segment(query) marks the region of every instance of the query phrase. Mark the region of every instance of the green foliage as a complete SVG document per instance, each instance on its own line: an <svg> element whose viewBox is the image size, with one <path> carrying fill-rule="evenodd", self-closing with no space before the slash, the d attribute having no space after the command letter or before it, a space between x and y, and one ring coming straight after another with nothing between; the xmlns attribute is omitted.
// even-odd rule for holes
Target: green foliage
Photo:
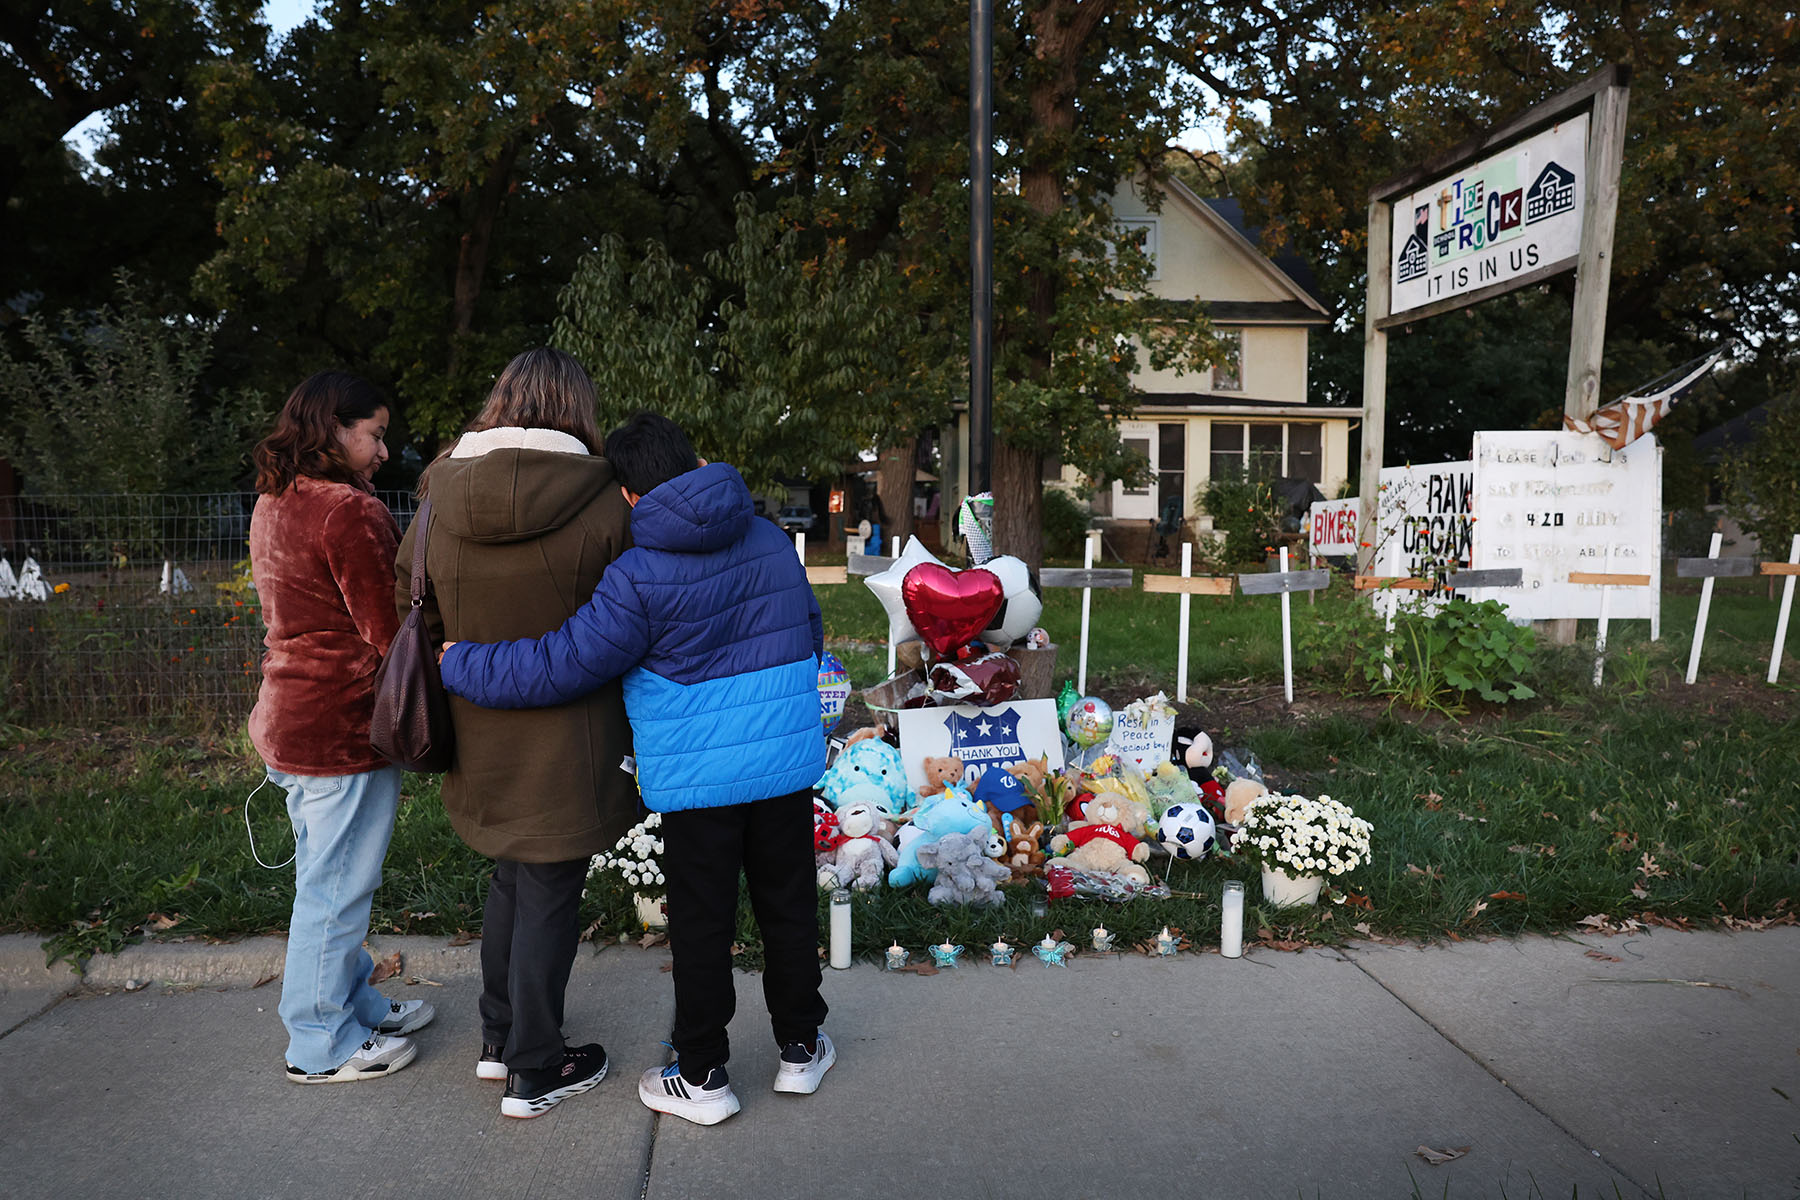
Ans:
<svg viewBox="0 0 1800 1200"><path fill-rule="evenodd" d="M1745 531L1757 537L1763 558L1786 561L1793 536L1800 533L1800 399L1790 398L1768 404L1766 419L1749 445L1726 459L1722 468L1727 510Z"/></svg>
<svg viewBox="0 0 1800 1200"><path fill-rule="evenodd" d="M1273 552L1280 534L1280 519L1286 507L1267 480L1244 475L1240 470L1231 470L1203 481L1196 491L1195 504L1213 518L1215 528L1225 533L1220 555L1225 563L1240 565L1264 562L1268 554Z"/></svg>
<svg viewBox="0 0 1800 1200"><path fill-rule="evenodd" d="M16 356L0 343L0 408L8 415L0 433L0 452L20 466L34 492L41 494L120 493L154 494L224 489L243 468L253 431L265 420L261 396L234 391L206 397L200 384L211 354L211 329L198 322L168 315L123 271L116 278L116 300L94 312L64 312L54 325L38 313L23 321L24 355Z"/></svg>
<svg viewBox="0 0 1800 1200"><path fill-rule="evenodd" d="M1348 695L1366 691L1414 709L1452 715L1463 712L1471 694L1497 705L1538 695L1524 680L1536 673L1534 634L1529 626L1514 626L1499 603L1452 598L1429 610L1416 605L1397 611L1393 636L1386 635L1381 615L1366 596L1342 594L1321 599L1316 620L1302 621L1295 635L1300 660L1311 662Z"/></svg>
<svg viewBox="0 0 1800 1200"><path fill-rule="evenodd" d="M906 331L894 297L894 275L882 259L850 262L840 246L828 245L809 254L801 236L773 213L759 213L747 194L736 203L736 238L728 248L706 255L703 274L681 267L667 247L651 241L630 252L621 238L610 237L579 266L564 293L554 341L584 362L598 386L603 426L617 422L639 408L652 408L683 424L701 455L735 464L755 489L797 476L833 478L857 452L887 432L880 424L899 365L893 350Z"/></svg>
<svg viewBox="0 0 1800 1200"><path fill-rule="evenodd" d="M1065 488L1051 487L1045 489L1043 497L1043 529L1045 550L1048 554L1065 557L1075 557L1082 555L1082 543L1089 527L1090 517L1087 507Z"/></svg>

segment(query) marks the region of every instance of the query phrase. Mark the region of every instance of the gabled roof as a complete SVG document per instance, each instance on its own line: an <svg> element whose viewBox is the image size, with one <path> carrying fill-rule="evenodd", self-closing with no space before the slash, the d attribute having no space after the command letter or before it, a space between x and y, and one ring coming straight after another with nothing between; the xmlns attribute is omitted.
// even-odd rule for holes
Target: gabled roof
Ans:
<svg viewBox="0 0 1800 1200"><path fill-rule="evenodd" d="M1177 181L1170 181L1224 221L1243 245L1266 262L1321 315L1329 317L1327 306L1317 293L1317 280L1310 266L1289 247L1271 259L1261 250L1261 230L1248 224L1240 202L1234 196L1201 200Z"/></svg>

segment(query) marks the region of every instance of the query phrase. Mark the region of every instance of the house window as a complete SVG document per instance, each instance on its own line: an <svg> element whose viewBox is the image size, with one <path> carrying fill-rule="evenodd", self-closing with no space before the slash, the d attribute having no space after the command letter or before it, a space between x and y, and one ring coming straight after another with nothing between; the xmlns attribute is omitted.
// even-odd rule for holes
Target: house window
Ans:
<svg viewBox="0 0 1800 1200"><path fill-rule="evenodd" d="M1172 504L1175 517L1179 517L1185 510L1184 482L1185 478L1185 422L1159 423L1157 427L1158 448L1157 465L1157 514L1160 521Z"/></svg>
<svg viewBox="0 0 1800 1200"><path fill-rule="evenodd" d="M1211 450L1209 466L1212 478L1246 477L1259 479L1300 478L1316 485L1323 479L1322 426L1315 423L1232 422L1212 421L1211 426Z"/></svg>
<svg viewBox="0 0 1800 1200"><path fill-rule="evenodd" d="M1158 220L1154 218L1117 218L1116 223L1123 232L1128 234L1143 233L1142 249L1150 264L1149 279L1156 280L1160 278L1158 246Z"/></svg>
<svg viewBox="0 0 1800 1200"><path fill-rule="evenodd" d="M1241 329L1217 330L1217 338L1226 354L1226 360L1212 368L1212 388L1216 391L1242 392L1243 388L1242 379L1242 348L1243 338Z"/></svg>

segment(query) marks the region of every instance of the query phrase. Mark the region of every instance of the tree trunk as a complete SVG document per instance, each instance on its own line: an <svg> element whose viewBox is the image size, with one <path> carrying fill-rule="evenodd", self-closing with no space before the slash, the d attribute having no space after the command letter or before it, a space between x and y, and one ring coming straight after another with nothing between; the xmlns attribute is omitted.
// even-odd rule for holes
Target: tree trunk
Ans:
<svg viewBox="0 0 1800 1200"><path fill-rule="evenodd" d="M883 552L896 555L904 541L913 531L912 489L917 451L917 437L880 451L877 475L877 496L885 517L882 523Z"/></svg>
<svg viewBox="0 0 1800 1200"><path fill-rule="evenodd" d="M994 518L993 542L996 555L1012 555L1025 561L1034 571L1041 568L1043 560L1042 514L1043 496L1041 478L1044 457L1036 451L1016 449L996 438L993 467Z"/></svg>
<svg viewBox="0 0 1800 1200"><path fill-rule="evenodd" d="M474 208L469 224L460 241L453 291L452 328L448 373L453 379L459 375L464 341L473 328L475 308L482 286L494 228L503 202L511 185L511 178L519 151L519 142L515 139L507 141L476 192Z"/></svg>

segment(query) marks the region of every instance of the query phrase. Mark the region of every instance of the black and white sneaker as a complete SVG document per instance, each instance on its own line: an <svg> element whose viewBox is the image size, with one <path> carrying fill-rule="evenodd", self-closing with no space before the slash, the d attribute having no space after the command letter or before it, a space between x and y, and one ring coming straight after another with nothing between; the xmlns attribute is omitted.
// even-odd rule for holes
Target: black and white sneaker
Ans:
<svg viewBox="0 0 1800 1200"><path fill-rule="evenodd" d="M292 1082L304 1084L347 1082L384 1078L405 1067L417 1056L417 1045L404 1038L373 1033L346 1062L334 1070L322 1072L308 1072L291 1064L286 1065L286 1077Z"/></svg>
<svg viewBox="0 0 1800 1200"><path fill-rule="evenodd" d="M408 1035L429 1024L435 1015L435 1008L425 999L404 1001L391 1001L389 1014L373 1031L384 1035Z"/></svg>
<svg viewBox="0 0 1800 1200"><path fill-rule="evenodd" d="M551 1109L563 1100L590 1090L603 1080L608 1068L607 1056L601 1044L590 1044L577 1047L565 1046L562 1063L550 1068L509 1072L501 1109L502 1115L519 1118L533 1118Z"/></svg>
<svg viewBox="0 0 1800 1200"><path fill-rule="evenodd" d="M809 1094L816 1092L824 1075L835 1063L835 1048L827 1035L820 1031L812 1047L800 1042L786 1044L782 1048L778 1072L773 1085L773 1090L780 1093Z"/></svg>
<svg viewBox="0 0 1800 1200"><path fill-rule="evenodd" d="M715 1125L740 1111L741 1103L729 1085L727 1072L721 1067L712 1068L703 1082L696 1084L682 1078L678 1062L663 1068L652 1068L644 1072L640 1079L639 1092L641 1101L653 1110L678 1116L700 1125Z"/></svg>
<svg viewBox="0 0 1800 1200"><path fill-rule="evenodd" d="M492 1044L483 1042L476 1068L477 1079L492 1081L503 1081L507 1079L508 1073L502 1057L504 1047L500 1044Z"/></svg>

